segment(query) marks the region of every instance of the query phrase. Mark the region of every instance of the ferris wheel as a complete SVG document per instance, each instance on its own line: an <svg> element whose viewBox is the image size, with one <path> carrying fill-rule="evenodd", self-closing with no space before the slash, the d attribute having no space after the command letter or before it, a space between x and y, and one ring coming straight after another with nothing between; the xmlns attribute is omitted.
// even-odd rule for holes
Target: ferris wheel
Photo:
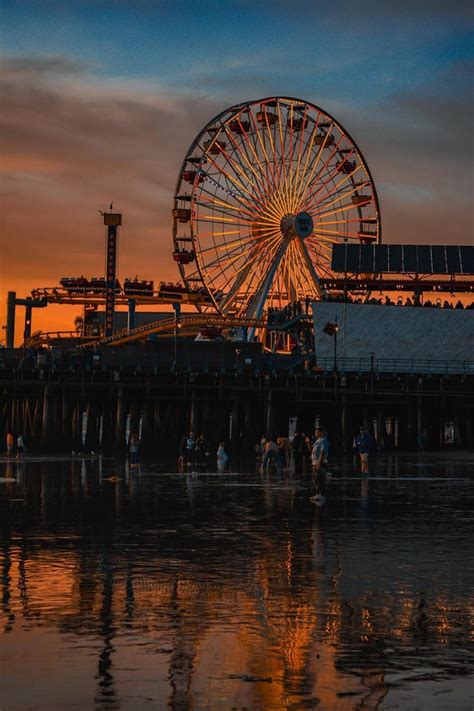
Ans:
<svg viewBox="0 0 474 711"><path fill-rule="evenodd" d="M258 319L269 307L280 308L294 301L323 298L321 279L331 279L331 245L344 241L381 242L381 227L377 194L367 164L355 143L338 121L317 106L294 98L272 97L233 106L212 119L194 139L182 164L176 187L173 214L174 256L187 289L204 292L219 313Z"/></svg>

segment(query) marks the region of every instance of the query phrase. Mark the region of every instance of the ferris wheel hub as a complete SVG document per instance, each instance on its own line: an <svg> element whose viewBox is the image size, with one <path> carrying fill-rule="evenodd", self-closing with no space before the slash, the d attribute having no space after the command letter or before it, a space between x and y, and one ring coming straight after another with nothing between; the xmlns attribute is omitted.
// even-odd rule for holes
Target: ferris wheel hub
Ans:
<svg viewBox="0 0 474 711"><path fill-rule="evenodd" d="M284 237L288 239L293 239L297 237L304 238L309 237L313 231L313 220L310 214L306 212L301 212L296 214L290 213L286 214L281 220L280 225L280 229Z"/></svg>

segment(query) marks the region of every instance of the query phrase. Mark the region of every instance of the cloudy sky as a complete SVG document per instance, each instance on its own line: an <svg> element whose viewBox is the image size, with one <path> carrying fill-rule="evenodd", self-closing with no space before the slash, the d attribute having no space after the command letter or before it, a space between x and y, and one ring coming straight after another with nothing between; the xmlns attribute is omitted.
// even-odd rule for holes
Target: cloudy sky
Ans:
<svg viewBox="0 0 474 711"><path fill-rule="evenodd" d="M52 285L64 274L100 275L104 267L104 234L98 210L112 201L124 215L120 249L120 276L136 275L153 280L178 279L172 258L170 218L174 185L181 161L194 136L213 115L233 103L277 94L309 100L335 116L355 139L370 166L381 201L384 242L473 243L473 132L473 78L472 3L458 0L451 3L434 0L366 0L323 3L316 0L200 0L3 0L1 14L1 217L0 298L3 304L6 291L13 288L23 297L34 287ZM68 308L50 307L35 314L34 328L70 327L74 316ZM0 309L0 322L4 323L4 306Z"/></svg>

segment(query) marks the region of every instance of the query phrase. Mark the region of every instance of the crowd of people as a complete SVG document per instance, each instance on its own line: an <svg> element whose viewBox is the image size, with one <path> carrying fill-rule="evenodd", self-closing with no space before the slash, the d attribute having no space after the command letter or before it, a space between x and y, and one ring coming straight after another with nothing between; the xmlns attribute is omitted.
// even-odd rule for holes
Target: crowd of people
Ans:
<svg viewBox="0 0 474 711"><path fill-rule="evenodd" d="M181 439L179 448L178 465L182 469L187 466L191 466L200 469L205 468L209 463L211 456L211 447L204 433L197 434L191 431L188 435L183 435ZM229 457L226 451L224 441L220 441L217 448L216 457L218 471L224 471L229 460Z"/></svg>
<svg viewBox="0 0 474 711"><path fill-rule="evenodd" d="M396 300L392 300L387 294L385 297L372 297L368 299L354 298L349 294L325 294L324 301L343 303L352 303L393 306L421 307L451 309L474 309L474 301L466 305L459 299L455 304L445 299L444 301L439 297L434 301L427 299L423 301L418 296L406 297L405 301L401 295Z"/></svg>
<svg viewBox="0 0 474 711"><path fill-rule="evenodd" d="M15 447L15 438L12 432L8 432L6 436L6 451L7 457L11 457L16 455L17 458L19 458L27 452L24 435L20 433L16 438L16 450Z"/></svg>
<svg viewBox="0 0 474 711"><path fill-rule="evenodd" d="M267 317L270 325L276 325L283 324L299 316L309 315L310 307L312 301L310 297L306 297L304 301L296 300L281 308L271 307L268 308Z"/></svg>
<svg viewBox="0 0 474 711"><path fill-rule="evenodd" d="M401 295L395 300L391 299L388 295L366 299L359 297L353 297L349 294L334 294L324 293L323 300L328 302L366 304L392 306L421 307L451 309L474 309L474 301L469 304L465 304L459 299L454 303L446 299L443 300L439 297L434 300L428 299L422 301L419 296L407 297L404 299ZM300 316L304 316L309 315L310 311L311 300L308 296L304 301L295 301L281 308L271 307L268 308L268 322L270 326L274 326L283 325Z"/></svg>
<svg viewBox="0 0 474 711"><path fill-rule="evenodd" d="M325 500L327 479L330 475L328 471L329 453L330 444L327 429L319 425L315 430L314 437L298 431L290 438L281 437L275 438L263 436L255 448L257 459L261 462L259 470L262 474L269 471L270 466L273 465L279 474L289 470L293 465L296 478L310 472L315 493L312 500ZM354 435L353 447L359 458L361 474L369 474L368 463L369 454L374 446L373 438L365 427L361 426L358 434Z"/></svg>

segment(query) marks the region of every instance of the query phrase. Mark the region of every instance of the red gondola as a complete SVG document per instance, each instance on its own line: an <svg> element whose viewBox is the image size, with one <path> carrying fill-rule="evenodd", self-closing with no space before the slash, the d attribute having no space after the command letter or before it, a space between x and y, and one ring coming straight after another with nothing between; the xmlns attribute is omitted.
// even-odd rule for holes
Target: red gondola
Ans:
<svg viewBox="0 0 474 711"><path fill-rule="evenodd" d="M191 213L190 209L179 208L175 208L172 210L172 214L173 218L180 222L185 223L189 222L190 220Z"/></svg>
<svg viewBox="0 0 474 711"><path fill-rule="evenodd" d="M194 251L190 250L186 250L175 250L173 253L173 258L177 263L182 264L188 264L194 261L195 258Z"/></svg>
<svg viewBox="0 0 474 711"><path fill-rule="evenodd" d="M198 175L197 171L184 171L182 175L183 179L187 182L191 184L194 184L197 174L197 183L200 184L205 181L204 180L204 176L200 173Z"/></svg>
<svg viewBox="0 0 474 711"><path fill-rule="evenodd" d="M234 120L229 123L229 130L236 134L242 135L249 132L250 128L250 122L246 120Z"/></svg>
<svg viewBox="0 0 474 711"><path fill-rule="evenodd" d="M353 161L353 162L345 160L338 163L336 167L339 173L340 172L345 174L349 174L351 173L355 170L356 166L356 161Z"/></svg>
<svg viewBox="0 0 474 711"><path fill-rule="evenodd" d="M327 134L323 133L320 133L316 136L314 141L315 145L322 145L324 142L326 147L334 144L335 139L333 134L332 136L332 134L328 136L326 141L325 141Z"/></svg>
<svg viewBox="0 0 474 711"><path fill-rule="evenodd" d="M204 149L210 153L216 155L220 154L221 151L225 151L227 143L224 141L215 140L213 143L212 139L204 142Z"/></svg>
<svg viewBox="0 0 474 711"><path fill-rule="evenodd" d="M375 232L359 232L358 235L359 240L364 243L371 243L376 241L377 239L377 233Z"/></svg>
<svg viewBox="0 0 474 711"><path fill-rule="evenodd" d="M294 118L290 117L287 121L287 125L290 130L296 131L300 131L306 128L307 122L306 118L300 117Z"/></svg>
<svg viewBox="0 0 474 711"><path fill-rule="evenodd" d="M263 127L267 126L267 124L270 126L274 125L278 120L277 114L264 110L266 111L261 111L256 114L256 118L258 122L262 124Z"/></svg>

